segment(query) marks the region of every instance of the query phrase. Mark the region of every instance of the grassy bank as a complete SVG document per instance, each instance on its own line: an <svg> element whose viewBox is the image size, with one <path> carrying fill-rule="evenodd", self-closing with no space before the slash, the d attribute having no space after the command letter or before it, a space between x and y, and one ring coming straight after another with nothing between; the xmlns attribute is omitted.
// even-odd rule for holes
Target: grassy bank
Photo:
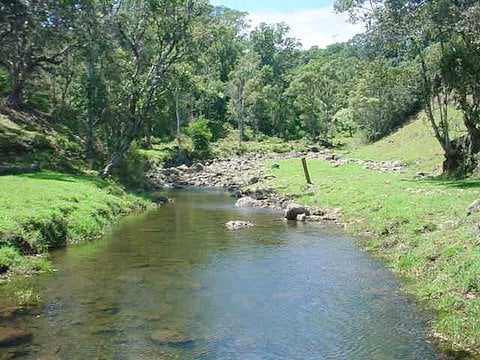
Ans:
<svg viewBox="0 0 480 360"><path fill-rule="evenodd" d="M24 272L48 269L48 264L39 256L28 257L18 256L40 254L50 249L95 238L102 234L106 227L118 216L145 209L148 203L144 200L126 193L114 183L106 182L93 177L79 176L53 172L39 172L37 173L0 177L0 267L3 271Z"/></svg>
<svg viewBox="0 0 480 360"><path fill-rule="evenodd" d="M478 351L480 347L480 254L479 237L476 231L480 213L467 215L469 205L480 196L480 182L476 180L453 181L443 180L415 180L407 175L385 173L364 169L354 163L334 168L329 162L318 160L308 161L314 186L306 187L299 158L279 161L280 168L272 170L276 178L270 184L283 193L292 193L300 203L341 208L347 231L357 234L369 234L365 246L384 259L394 272L405 279L405 289L423 302L426 307L434 312L432 323L432 335L447 340L456 347Z"/></svg>

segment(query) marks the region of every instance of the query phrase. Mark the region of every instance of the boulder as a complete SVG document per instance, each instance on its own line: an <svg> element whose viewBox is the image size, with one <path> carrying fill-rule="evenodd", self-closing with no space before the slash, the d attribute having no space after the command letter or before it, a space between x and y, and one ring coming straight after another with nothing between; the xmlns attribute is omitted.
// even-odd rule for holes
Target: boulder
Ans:
<svg viewBox="0 0 480 360"><path fill-rule="evenodd" d="M261 205L260 201L259 201L247 196L248 197L245 197L238 199L235 205L235 207L245 208L254 207L258 207Z"/></svg>
<svg viewBox="0 0 480 360"><path fill-rule="evenodd" d="M302 205L296 204L291 204L289 205L288 205L285 211L285 218L288 220L297 220L297 215L303 214L307 214L309 213L308 208Z"/></svg>
<svg viewBox="0 0 480 360"><path fill-rule="evenodd" d="M233 220L234 221L230 221L225 224L226 228L230 230L235 230L253 227L254 226L251 222L247 221Z"/></svg>

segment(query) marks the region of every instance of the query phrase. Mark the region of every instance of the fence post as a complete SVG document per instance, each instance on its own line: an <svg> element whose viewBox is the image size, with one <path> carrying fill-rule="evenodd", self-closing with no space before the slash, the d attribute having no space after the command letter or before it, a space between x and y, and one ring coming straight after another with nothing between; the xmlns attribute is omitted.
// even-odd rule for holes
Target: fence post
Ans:
<svg viewBox="0 0 480 360"><path fill-rule="evenodd" d="M305 176L307 183L311 185L312 184L309 173L307 165L306 158L304 157L303 156L301 160L302 162L303 168Z"/></svg>

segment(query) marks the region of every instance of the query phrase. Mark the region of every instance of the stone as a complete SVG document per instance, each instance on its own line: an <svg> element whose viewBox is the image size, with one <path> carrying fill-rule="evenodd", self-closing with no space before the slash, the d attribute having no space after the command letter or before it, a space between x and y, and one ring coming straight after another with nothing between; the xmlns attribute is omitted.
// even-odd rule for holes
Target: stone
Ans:
<svg viewBox="0 0 480 360"><path fill-rule="evenodd" d="M252 188L254 189L249 189L245 191L244 192L245 195L252 198L256 200L264 200L268 198L274 191L272 188Z"/></svg>
<svg viewBox="0 0 480 360"><path fill-rule="evenodd" d="M248 182L249 185L252 185L258 183L260 179L258 178L260 177L254 176L250 178Z"/></svg>
<svg viewBox="0 0 480 360"><path fill-rule="evenodd" d="M188 345L194 342L194 339L174 330L159 330L152 333L150 337L152 341L161 346L183 346Z"/></svg>
<svg viewBox="0 0 480 360"><path fill-rule="evenodd" d="M165 196L161 195L155 195L155 194L151 196L151 201L159 205L167 204L168 203L172 203L173 201L173 200Z"/></svg>
<svg viewBox="0 0 480 360"><path fill-rule="evenodd" d="M304 222L307 220L307 215L304 213L300 214L298 214L296 218L297 221Z"/></svg>
<svg viewBox="0 0 480 360"><path fill-rule="evenodd" d="M204 166L200 163L196 163L194 164L188 169L192 172L203 172L204 170Z"/></svg>
<svg viewBox="0 0 480 360"><path fill-rule="evenodd" d="M253 207L257 207L261 206L261 205L260 201L257 200L247 196L248 197L243 197L237 200L235 207L246 208Z"/></svg>
<svg viewBox="0 0 480 360"><path fill-rule="evenodd" d="M178 165L177 170L178 170L182 172L186 172L190 169L189 168L187 165L183 164L179 166Z"/></svg>
<svg viewBox="0 0 480 360"><path fill-rule="evenodd" d="M289 205L288 205L285 211L285 218L288 220L297 220L297 215L303 214L307 214L309 213L308 209L304 206L297 204L291 204Z"/></svg>
<svg viewBox="0 0 480 360"><path fill-rule="evenodd" d="M271 165L271 168L274 169L279 169L280 167L281 166L277 163L275 163Z"/></svg>
<svg viewBox="0 0 480 360"><path fill-rule="evenodd" d="M32 334L18 329L7 327L0 327L0 347L7 347L14 346L29 342L32 338Z"/></svg>
<svg viewBox="0 0 480 360"><path fill-rule="evenodd" d="M230 230L235 230L249 228L254 226L251 222L247 221L235 220L231 221L230 221L225 224L226 228Z"/></svg>
<svg viewBox="0 0 480 360"><path fill-rule="evenodd" d="M475 214L480 212L480 199L476 199L468 208L468 212L467 215L470 215Z"/></svg>

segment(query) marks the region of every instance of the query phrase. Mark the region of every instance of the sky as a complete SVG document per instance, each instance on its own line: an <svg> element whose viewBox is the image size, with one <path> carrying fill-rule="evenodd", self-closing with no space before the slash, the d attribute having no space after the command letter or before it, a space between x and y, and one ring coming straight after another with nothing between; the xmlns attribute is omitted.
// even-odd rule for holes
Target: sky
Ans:
<svg viewBox="0 0 480 360"><path fill-rule="evenodd" d="M291 27L290 36L297 38L302 42L304 48L308 49L312 46L317 46L321 48L333 43L347 41L355 34L363 32L363 24L351 24L347 22L347 16L344 14L336 14L333 10L333 0L211 0L212 5L222 5L234 9L248 12L252 27L264 22L269 24L283 22L287 23Z"/></svg>

